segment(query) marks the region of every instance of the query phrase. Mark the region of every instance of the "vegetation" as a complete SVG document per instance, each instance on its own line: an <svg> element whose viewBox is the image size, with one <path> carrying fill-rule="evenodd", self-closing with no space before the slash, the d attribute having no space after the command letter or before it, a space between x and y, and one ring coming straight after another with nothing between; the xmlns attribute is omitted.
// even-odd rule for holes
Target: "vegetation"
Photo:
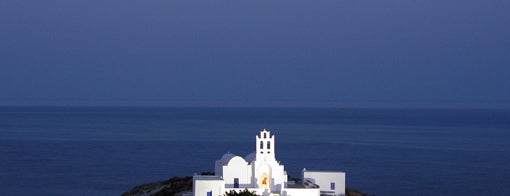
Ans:
<svg viewBox="0 0 510 196"><path fill-rule="evenodd" d="M250 192L250 191L246 189L244 190L239 192L233 191L235 190L230 190L230 192L225 192L224 196L257 196L254 191Z"/></svg>
<svg viewBox="0 0 510 196"><path fill-rule="evenodd" d="M346 188L346 195L349 196L368 196L367 194L363 193L358 190L354 189Z"/></svg>

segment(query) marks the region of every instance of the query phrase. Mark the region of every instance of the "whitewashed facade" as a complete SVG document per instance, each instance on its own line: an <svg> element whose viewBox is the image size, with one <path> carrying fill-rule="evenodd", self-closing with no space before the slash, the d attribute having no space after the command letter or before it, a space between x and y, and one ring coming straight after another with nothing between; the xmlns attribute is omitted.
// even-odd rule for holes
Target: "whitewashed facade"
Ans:
<svg viewBox="0 0 510 196"><path fill-rule="evenodd" d="M302 178L304 183L309 182L318 185L320 188L322 195L331 195L338 196L345 195L345 172L338 172L316 171L308 171L305 169L303 169L303 178Z"/></svg>
<svg viewBox="0 0 510 196"><path fill-rule="evenodd" d="M345 195L345 173L341 172L323 172L323 173L303 171L304 181L308 184L297 184L292 183L292 186L288 186L288 177L283 165L278 162L275 157L275 136L271 135L270 131L264 129L256 137L256 151L246 156L245 158L228 153L215 162L215 172L216 176L207 176L195 175L193 178L193 196L219 196L231 190L240 191L246 189L253 191L262 196L278 195L285 196L299 196L340 195Z"/></svg>

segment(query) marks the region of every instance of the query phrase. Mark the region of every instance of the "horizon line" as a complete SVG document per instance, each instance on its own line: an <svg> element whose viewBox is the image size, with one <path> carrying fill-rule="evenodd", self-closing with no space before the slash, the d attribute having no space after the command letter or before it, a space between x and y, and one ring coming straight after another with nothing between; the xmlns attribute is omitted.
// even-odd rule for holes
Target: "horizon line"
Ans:
<svg viewBox="0 0 510 196"><path fill-rule="evenodd" d="M4 103L0 102L0 107L159 107L192 108L363 108L368 109L372 108L391 109L472 109L510 109L510 103L470 103L450 102L436 103L414 102L385 103L383 102L312 102L284 101L263 102L227 101L176 101L172 102L152 101L96 101L94 102L30 102Z"/></svg>

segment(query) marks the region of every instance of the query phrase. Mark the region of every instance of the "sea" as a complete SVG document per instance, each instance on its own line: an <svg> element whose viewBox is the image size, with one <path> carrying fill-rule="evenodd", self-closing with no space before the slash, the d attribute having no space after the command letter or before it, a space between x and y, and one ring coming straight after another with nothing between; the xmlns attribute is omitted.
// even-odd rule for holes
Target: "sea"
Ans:
<svg viewBox="0 0 510 196"><path fill-rule="evenodd" d="M392 196L429 195L510 195L510 109L481 109L445 108L423 109L393 108L359 108L225 107L28 107L0 107L0 195L119 195L139 184L169 179L174 176L188 176L203 172L214 171L214 162L224 154L230 152L244 157L255 149L255 137L263 129L268 129L276 138L275 155L290 176L299 177L302 170L345 171L347 186L372 195Z"/></svg>

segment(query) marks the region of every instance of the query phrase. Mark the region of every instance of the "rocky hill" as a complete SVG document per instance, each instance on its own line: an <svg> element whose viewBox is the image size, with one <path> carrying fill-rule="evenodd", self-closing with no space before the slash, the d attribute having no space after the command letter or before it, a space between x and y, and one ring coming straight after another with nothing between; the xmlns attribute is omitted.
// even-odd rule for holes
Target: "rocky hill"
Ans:
<svg viewBox="0 0 510 196"><path fill-rule="evenodd" d="M122 194L122 196L181 196L186 193L192 192L192 186L193 182L192 180L192 176L187 176L185 177L174 177L167 180L138 185L129 191ZM366 194L354 189L347 188L346 193L347 196L368 196ZM202 173L202 175L215 175L212 173ZM295 177L291 179L296 179Z"/></svg>

